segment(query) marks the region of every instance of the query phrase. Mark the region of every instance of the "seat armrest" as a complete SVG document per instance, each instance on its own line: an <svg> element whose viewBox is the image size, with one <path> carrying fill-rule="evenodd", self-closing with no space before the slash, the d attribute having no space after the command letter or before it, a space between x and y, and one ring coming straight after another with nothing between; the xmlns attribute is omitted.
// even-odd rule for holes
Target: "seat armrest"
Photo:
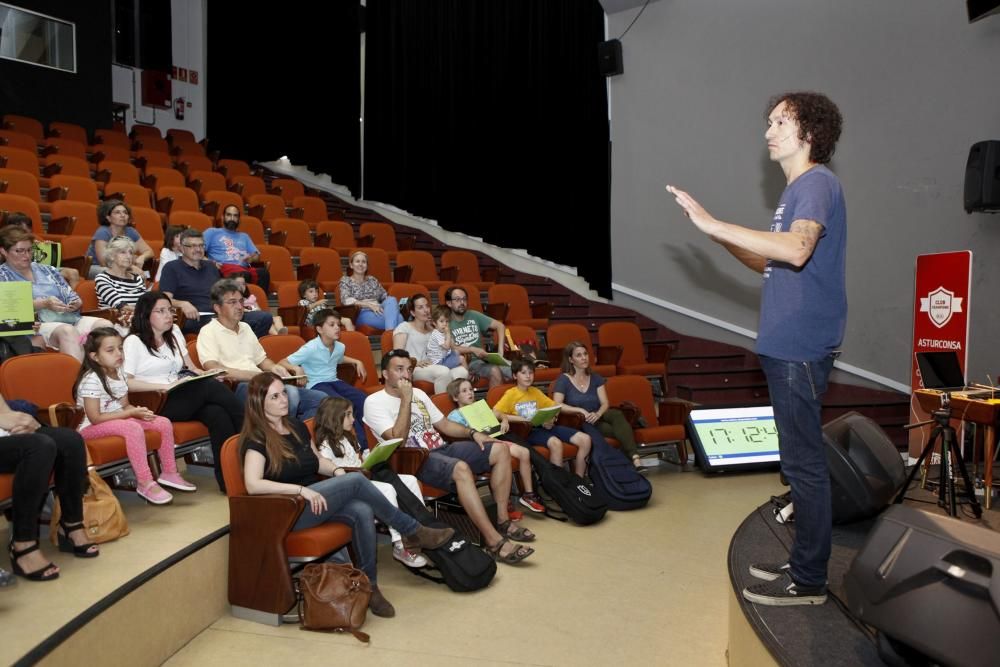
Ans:
<svg viewBox="0 0 1000 667"><path fill-rule="evenodd" d="M531 424L527 422L510 422L509 432L523 439L526 439L532 428Z"/></svg>
<svg viewBox="0 0 1000 667"><path fill-rule="evenodd" d="M356 324L359 310L358 306L354 305L341 305L336 308L336 310L342 317L346 317Z"/></svg>
<svg viewBox="0 0 1000 667"><path fill-rule="evenodd" d="M55 175L61 173L63 168L62 164L54 162L47 165L41 166L41 172L42 176L46 178L50 178Z"/></svg>
<svg viewBox="0 0 1000 667"><path fill-rule="evenodd" d="M662 426L667 425L685 424L691 410L695 408L698 404L694 402L678 398L672 398L660 402L658 412L658 424Z"/></svg>
<svg viewBox="0 0 1000 667"><path fill-rule="evenodd" d="M50 405L47 409L40 409L37 416L37 420L44 425L55 427L61 427L70 428L76 430L83 419L85 413L82 407L66 402Z"/></svg>
<svg viewBox="0 0 1000 667"><path fill-rule="evenodd" d="M278 314L284 322L286 326L304 326L307 310L305 306L297 305L292 306L278 306Z"/></svg>
<svg viewBox="0 0 1000 667"><path fill-rule="evenodd" d="M67 187L54 187L49 189L46 196L46 200L49 202L53 202L66 199L69 191Z"/></svg>
<svg viewBox="0 0 1000 667"><path fill-rule="evenodd" d="M677 341L667 341L665 342L656 342L647 344L647 359L652 363L657 363L661 362L665 365L669 363L673 353L677 348Z"/></svg>
<svg viewBox="0 0 1000 667"><path fill-rule="evenodd" d="M357 368L353 364L347 363L342 363L337 365L337 375L338 379L348 384L353 386L358 378Z"/></svg>
<svg viewBox="0 0 1000 667"><path fill-rule="evenodd" d="M328 233L320 233L315 236L314 241L314 247L321 248L329 248L332 240L332 235Z"/></svg>
<svg viewBox="0 0 1000 667"><path fill-rule="evenodd" d="M80 312L82 316L87 316L106 319L116 324L119 323L120 316L120 312L118 309L108 308L103 309L88 310ZM65 262L62 263L65 267Z"/></svg>
<svg viewBox="0 0 1000 667"><path fill-rule="evenodd" d="M401 235L397 234L397 245L399 250L411 250L415 248L416 244L416 235Z"/></svg>
<svg viewBox="0 0 1000 667"><path fill-rule="evenodd" d="M167 399L168 394L166 390L156 390L154 391L129 391L128 395L129 403L134 406L147 408L154 413L159 415Z"/></svg>
<svg viewBox="0 0 1000 667"><path fill-rule="evenodd" d="M375 241L374 236L369 234L370 235L361 236L357 238L358 247L373 247Z"/></svg>
<svg viewBox="0 0 1000 667"><path fill-rule="evenodd" d="M551 317L553 308L553 304L546 302L539 303L531 303L530 306L532 318L539 319L547 319Z"/></svg>
<svg viewBox="0 0 1000 667"><path fill-rule="evenodd" d="M494 283L499 282L500 266L491 266L489 267L482 267L480 270L480 276L483 282Z"/></svg>
<svg viewBox="0 0 1000 667"><path fill-rule="evenodd" d="M507 317L509 310L509 304L501 302L487 304L484 308L484 314L496 321L503 323L507 321Z"/></svg>
<svg viewBox="0 0 1000 667"><path fill-rule="evenodd" d="M297 279L300 281L305 280L315 280L319 273L321 266L319 263L314 263L310 264L300 264L296 270Z"/></svg>
<svg viewBox="0 0 1000 667"><path fill-rule="evenodd" d="M46 230L48 234L65 235L71 235L76 221L76 216L62 216L62 217L51 219Z"/></svg>
<svg viewBox="0 0 1000 667"><path fill-rule="evenodd" d="M399 446L388 459L388 464L391 469L398 474L406 474L415 475L422 466L429 455L429 451L421 448Z"/></svg>
<svg viewBox="0 0 1000 667"><path fill-rule="evenodd" d="M393 274L394 282L409 283L413 272L413 267L409 265L402 265L394 267Z"/></svg>
<svg viewBox="0 0 1000 667"><path fill-rule="evenodd" d="M458 281L458 266L449 266L447 267L442 267L439 272L439 276L442 281L453 283Z"/></svg>
<svg viewBox="0 0 1000 667"><path fill-rule="evenodd" d="M305 210L301 207L293 207L288 209L286 214L288 218L295 219L304 219L305 214Z"/></svg>
<svg viewBox="0 0 1000 667"><path fill-rule="evenodd" d="M623 352L623 348L620 346L598 346L596 350L596 365L612 365L617 366Z"/></svg>
<svg viewBox="0 0 1000 667"><path fill-rule="evenodd" d="M71 268L77 270L81 276L87 276L92 262L89 257L79 256L78 257L62 258L61 263L62 268Z"/></svg>
<svg viewBox="0 0 1000 667"><path fill-rule="evenodd" d="M268 241L269 245L282 246L283 248L286 244L287 238L287 232L283 231L273 231L273 230L269 232Z"/></svg>
<svg viewBox="0 0 1000 667"><path fill-rule="evenodd" d="M257 204L257 205L248 207L247 214L251 216L263 221L263 214L265 211L265 206ZM238 192L242 195L242 184L236 184L239 188Z"/></svg>
<svg viewBox="0 0 1000 667"><path fill-rule="evenodd" d="M162 213L169 214L172 207L173 201L173 197L168 196L163 198L156 198L156 211Z"/></svg>
<svg viewBox="0 0 1000 667"><path fill-rule="evenodd" d="M584 417L577 413L566 413L560 412L557 420L557 424L580 430L584 423Z"/></svg>
<svg viewBox="0 0 1000 667"><path fill-rule="evenodd" d="M215 201L211 201L203 204L202 207L202 212L210 217L214 220L217 216L220 204Z"/></svg>

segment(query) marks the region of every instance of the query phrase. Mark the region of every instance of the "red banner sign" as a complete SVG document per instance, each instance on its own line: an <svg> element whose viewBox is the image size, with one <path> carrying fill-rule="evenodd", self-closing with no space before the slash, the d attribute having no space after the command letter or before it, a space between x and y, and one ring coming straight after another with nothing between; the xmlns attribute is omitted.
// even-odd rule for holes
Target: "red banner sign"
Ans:
<svg viewBox="0 0 1000 667"><path fill-rule="evenodd" d="M970 307L972 251L958 251L922 255L916 259L912 350L911 357L911 386L913 390L923 387L916 361L916 352L932 352L955 351L964 374L966 366ZM910 455L919 455L919 448L926 436L921 430L914 429L910 437ZM911 398L911 405L915 419L924 420L927 416Z"/></svg>

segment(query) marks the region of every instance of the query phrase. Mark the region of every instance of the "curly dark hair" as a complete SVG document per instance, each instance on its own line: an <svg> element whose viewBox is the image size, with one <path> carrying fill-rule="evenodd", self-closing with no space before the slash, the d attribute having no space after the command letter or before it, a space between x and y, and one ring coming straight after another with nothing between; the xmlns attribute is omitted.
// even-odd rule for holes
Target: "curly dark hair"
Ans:
<svg viewBox="0 0 1000 667"><path fill-rule="evenodd" d="M842 130L843 118L837 106L826 95L807 91L785 92L773 97L769 100L765 113L765 119L780 103L785 102L788 112L799 124L799 139L811 143L809 161L820 164L827 164L831 159Z"/></svg>

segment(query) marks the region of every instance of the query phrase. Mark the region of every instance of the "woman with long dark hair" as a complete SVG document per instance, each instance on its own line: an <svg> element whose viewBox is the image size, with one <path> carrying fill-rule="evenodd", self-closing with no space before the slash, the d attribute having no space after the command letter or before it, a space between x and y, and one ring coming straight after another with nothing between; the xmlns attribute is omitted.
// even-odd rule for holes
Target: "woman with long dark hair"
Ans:
<svg viewBox="0 0 1000 667"><path fill-rule="evenodd" d="M455 534L452 528L430 529L396 508L362 475L343 475L336 464L320 455L305 425L288 415L288 400L282 380L275 373L264 372L253 377L248 386L245 421L239 438L245 484L249 494L282 494L303 497L308 504L294 525L293 531L330 522L343 523L351 527L358 568L365 572L373 586L369 607L376 616L393 617L395 611L379 590L377 582L374 517L400 532L405 549L441 547ZM329 477L320 481L318 474Z"/></svg>
<svg viewBox="0 0 1000 667"><path fill-rule="evenodd" d="M174 324L174 310L170 299L163 292L153 291L142 295L136 303L131 325L131 332L124 342L124 369L129 389L135 391L155 391L169 389L188 376L206 373L190 359L181 330ZM193 382L186 382L169 393L160 414L172 421L199 421L208 429L216 464L215 473L220 489L224 491L224 483L219 463L221 448L226 439L238 433L243 423L243 406L232 391L215 379L204 379Z"/></svg>

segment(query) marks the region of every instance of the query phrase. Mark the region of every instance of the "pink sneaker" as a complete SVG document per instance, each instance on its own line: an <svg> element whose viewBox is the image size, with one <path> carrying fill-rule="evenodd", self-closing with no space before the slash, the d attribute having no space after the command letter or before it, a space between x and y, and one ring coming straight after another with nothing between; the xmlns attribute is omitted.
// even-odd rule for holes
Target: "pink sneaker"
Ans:
<svg viewBox="0 0 1000 667"><path fill-rule="evenodd" d="M176 472L170 473L162 473L157 481L160 485L179 490L191 492L196 491L196 486L183 478L180 474Z"/></svg>
<svg viewBox="0 0 1000 667"><path fill-rule="evenodd" d="M145 484L138 482L136 490L137 494L152 504L159 505L169 504L173 501L173 496L162 488L156 481L151 481Z"/></svg>

